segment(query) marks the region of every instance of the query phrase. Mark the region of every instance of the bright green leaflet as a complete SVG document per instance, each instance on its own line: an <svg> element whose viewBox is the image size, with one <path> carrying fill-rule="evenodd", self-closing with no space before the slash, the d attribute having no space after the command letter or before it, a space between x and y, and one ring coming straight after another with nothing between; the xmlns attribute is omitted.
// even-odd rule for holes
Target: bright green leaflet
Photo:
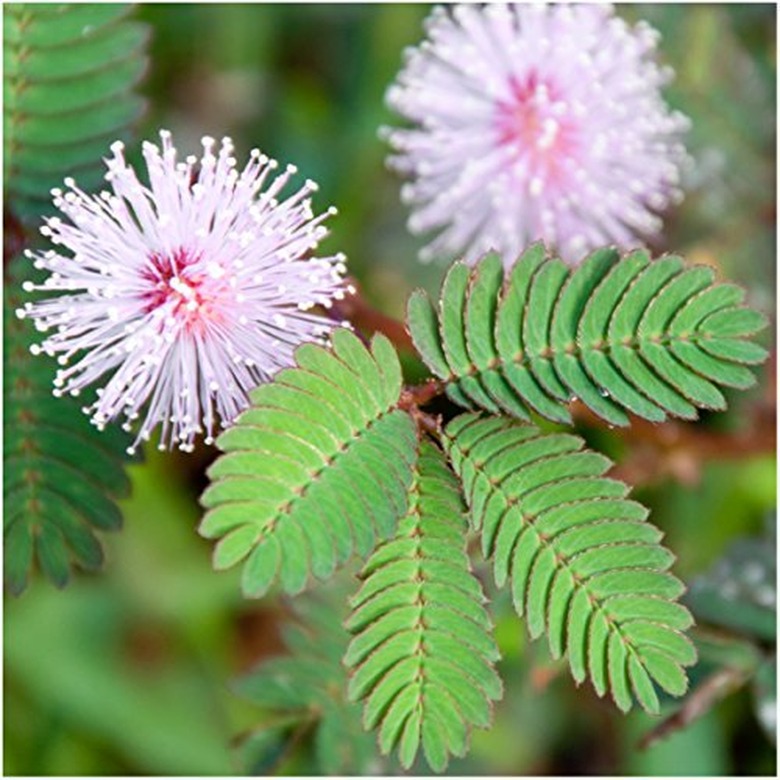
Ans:
<svg viewBox="0 0 780 780"><path fill-rule="evenodd" d="M448 754L463 756L467 752L470 728L489 726L492 714L491 701L501 697L502 685L492 665L499 655L492 638L492 623L483 606L484 598L480 584L471 572L466 550L466 525L458 482L447 466L442 452L430 441L422 441L407 515L403 518L394 537L376 550L362 570L363 585L352 601L352 611L346 626L355 634L344 659L350 670L349 695L354 700L365 699L364 727L378 730L380 748L385 755L398 745L401 764L409 770L421 746L431 768L438 773L446 769Z"/></svg>
<svg viewBox="0 0 780 780"><path fill-rule="evenodd" d="M356 552L363 557L394 532L398 519L405 514L417 449L415 425L409 415L396 407L401 393L401 374L397 356L384 335L376 334L369 351L355 334L341 328L332 334L332 350L311 343L300 346L295 354L297 367L280 372L273 381L251 392L251 405L216 442L224 452L208 472L213 482L201 498L207 512L199 529L204 536L220 539L213 554L216 568L227 568L245 559L242 584L246 596L261 597L277 580L285 592L296 593L305 587L310 575L325 581Z"/></svg>
<svg viewBox="0 0 780 780"><path fill-rule="evenodd" d="M422 292L414 293L409 322L411 334L429 368L444 381L447 393L457 403L527 420L529 408L556 422L570 422L565 405L576 398L612 425L628 425L627 411L658 423L670 415L693 419L697 407L720 409L726 404L716 385L746 389L756 381L748 365L763 362L767 351L748 340L766 325L766 317L748 308L732 305L740 300L733 285L714 283L711 268L685 267L681 258L666 256L652 262L644 251L620 258L614 249L597 250L576 269L566 268L557 257L544 257L540 244L523 254L501 284L502 266L496 255L488 254L471 269L461 262L453 265L446 277L438 307L433 307Z"/></svg>
<svg viewBox="0 0 780 780"><path fill-rule="evenodd" d="M626 497L628 488L602 476L611 464L607 458L583 449L583 440L567 434L545 434L529 424L476 414L463 414L448 424L444 435L444 446L462 483L474 528L481 531L485 555L493 560L495 578L499 587L508 581L518 615L525 616L532 639L546 632L553 658L567 654L572 674L579 684L588 676L600 697L609 690L618 707L626 712L632 705L631 688L640 704L651 712L659 711L651 680L674 695L681 695L687 685L683 668L695 662L694 648L683 632L692 623L689 613L676 602L684 588L668 571L674 556L659 544L661 533L646 521L647 509Z"/></svg>

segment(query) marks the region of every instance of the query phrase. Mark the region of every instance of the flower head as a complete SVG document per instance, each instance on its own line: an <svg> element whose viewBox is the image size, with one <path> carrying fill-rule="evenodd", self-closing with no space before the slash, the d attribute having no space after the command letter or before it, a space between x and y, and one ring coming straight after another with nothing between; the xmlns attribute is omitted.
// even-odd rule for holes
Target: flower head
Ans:
<svg viewBox="0 0 780 780"><path fill-rule="evenodd" d="M95 402L84 410L98 427L124 413L127 431L149 403L135 441L148 440L153 429L161 424L160 448L175 445L191 451L196 435L205 432L207 444L212 442L218 417L226 426L248 404L247 392L283 367L293 365L292 352L303 341L322 341L335 323L309 310L345 296L344 256L309 257L327 231L321 222L336 210L314 217L309 197L317 188L311 180L283 200L278 197L295 169L292 165L267 183L278 164L254 149L244 170L237 171L231 140L225 137L216 153L214 139L203 138L203 155L179 162L169 132L161 131L162 149L147 141L143 146L150 186L143 185L125 161L121 142L114 143L106 177L113 191L91 196L66 179L67 191L53 190L54 203L67 219L50 218L41 231L53 244L68 251L27 252L37 267L51 272L42 284L25 283L25 289L60 293L25 304L17 313L33 319L38 330L51 333L32 352L56 356L60 365L53 392L75 394L110 373Z"/></svg>
<svg viewBox="0 0 780 780"><path fill-rule="evenodd" d="M413 232L442 231L421 253L421 259L462 254L471 263L489 249L499 250L510 263L530 241L542 239L571 261L579 260L588 249L614 242L624 249L661 230L660 212L680 198L679 169L686 156L679 137L689 120L668 109L659 92L672 73L652 59L659 35L642 21L632 29L607 6L488 5L485 9L465 4L450 11L437 7L426 22L428 40L408 52L404 68L387 94L388 105L417 127L387 130L385 135L396 152L389 165L413 180L403 188L402 198L414 207L408 225Z"/></svg>

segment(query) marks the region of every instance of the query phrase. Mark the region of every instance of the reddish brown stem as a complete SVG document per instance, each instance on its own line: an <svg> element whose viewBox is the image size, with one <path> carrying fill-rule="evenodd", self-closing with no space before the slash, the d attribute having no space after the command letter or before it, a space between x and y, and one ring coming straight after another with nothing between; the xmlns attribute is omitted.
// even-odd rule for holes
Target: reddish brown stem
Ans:
<svg viewBox="0 0 780 780"><path fill-rule="evenodd" d="M357 329L370 333L381 332L389 339L398 350L406 352L416 353L412 340L403 323L376 310L365 300L356 281L350 278L348 282L354 290L353 294L348 294L343 300L335 302L331 310L332 314L335 318L350 321Z"/></svg>
<svg viewBox="0 0 780 780"><path fill-rule="evenodd" d="M3 258L4 268L7 268L12 259L19 255L25 247L27 239L26 233L22 222L6 207L3 214L3 229L4 233L3 250Z"/></svg>
<svg viewBox="0 0 780 780"><path fill-rule="evenodd" d="M639 743L640 749L647 749L658 741L677 731L681 730L711 710L715 704L744 685L747 676L744 670L730 667L726 667L716 672L709 677L691 693L681 708L650 731L646 733Z"/></svg>
<svg viewBox="0 0 780 780"><path fill-rule="evenodd" d="M414 406L423 406L444 391L444 383L439 380L430 379L423 384L404 388L399 401L399 407L408 410Z"/></svg>

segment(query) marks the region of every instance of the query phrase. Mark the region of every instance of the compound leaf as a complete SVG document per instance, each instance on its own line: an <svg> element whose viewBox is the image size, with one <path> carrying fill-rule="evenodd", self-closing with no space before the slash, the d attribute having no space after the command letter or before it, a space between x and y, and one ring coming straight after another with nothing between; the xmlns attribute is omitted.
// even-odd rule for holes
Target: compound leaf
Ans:
<svg viewBox="0 0 780 780"><path fill-rule="evenodd" d="M129 132L144 110L144 100L133 91L146 69L145 47L149 35L146 26L126 19L130 6L123 4L43 4L13 3L3 6L4 36L4 149L5 193L16 215L34 220L51 209L50 189L60 185L64 176L74 176L83 189L96 189L103 179L103 158L112 140L128 140Z"/></svg>
<svg viewBox="0 0 780 780"><path fill-rule="evenodd" d="M95 532L118 530L123 519L115 501L129 494L130 484L123 468L129 439L121 430L111 427L100 433L91 426L75 397L54 398L52 392L56 363L29 354L36 331L14 315L21 302L21 280L32 273L21 258L11 263L6 283L4 341L4 566L6 587L14 594L20 594L26 587L31 567L36 558L41 572L59 588L67 584L73 565L88 570L99 569L103 561L103 552Z"/></svg>
<svg viewBox="0 0 780 780"><path fill-rule="evenodd" d="M251 405L217 441L224 453L208 470L213 484L203 493L202 502L208 509L199 531L208 538L221 538L213 553L216 568L227 568L245 559L242 584L246 596L262 597L277 580L285 592L296 593L305 587L310 574L324 581L354 553L366 556L378 542L394 532L398 519L405 514L417 448L415 427L410 415L396 407L401 393L401 374L396 353L385 337L377 333L369 351L355 334L341 328L332 334L333 349L306 343L295 352L297 367L279 372L272 383L261 386L251 393Z"/></svg>
<svg viewBox="0 0 780 780"><path fill-rule="evenodd" d="M464 756L472 726L488 727L491 717L491 701L500 698L502 686L492 664L499 656L491 635L492 624L483 606L484 597L479 583L471 572L465 548L466 525L459 487L440 450L427 440L421 443L408 514L400 522L395 536L371 555L362 572L363 585L353 600L347 627L355 634L344 659L351 672L349 690L352 700L365 699L364 727L379 730L379 745L384 755L398 745L401 764L409 770L421 746L433 771L444 771L449 755Z"/></svg>
<svg viewBox="0 0 780 780"><path fill-rule="evenodd" d="M611 464L605 457L583 450L583 441L574 435L545 434L530 424L472 413L456 417L446 428L443 444L461 481L473 528L481 530L483 551L493 562L497 585L509 580L516 611L526 618L532 639L546 632L553 658L567 654L572 673L577 683L589 677L599 697L609 690L619 709L627 711L632 705L631 688L642 707L656 713L658 708L650 679L674 695L682 695L688 685L683 668L695 662L695 649L683 632L693 623L689 612L676 601L684 590L681 582L668 572L674 557L659 544L660 532L646 521L647 509L627 498L628 487L603 476Z"/></svg>
<svg viewBox="0 0 780 780"><path fill-rule="evenodd" d="M622 257L612 247L595 251L578 268L569 268L558 258L545 256L543 245L535 243L517 261L505 277L500 257L492 253L484 256L473 268L456 262L446 275L437 309L421 290L412 295L407 319L415 345L431 371L445 382L447 394L459 405L528 420L530 410L559 423L571 422L566 405L577 398L611 425L628 425L627 411L654 422L663 422L668 414L694 420L697 408L724 409L725 400L718 386L747 388L756 382L749 366L766 360L766 349L748 340L768 323L762 314L740 305L743 293L733 285L715 283L713 270L702 266L687 267L681 258L669 255L652 261L643 250Z"/></svg>

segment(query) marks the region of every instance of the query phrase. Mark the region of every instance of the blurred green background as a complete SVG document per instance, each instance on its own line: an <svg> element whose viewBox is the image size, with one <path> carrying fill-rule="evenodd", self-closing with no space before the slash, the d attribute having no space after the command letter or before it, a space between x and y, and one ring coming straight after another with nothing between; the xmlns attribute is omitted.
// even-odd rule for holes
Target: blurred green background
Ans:
<svg viewBox="0 0 780 780"><path fill-rule="evenodd" d="M276 716L232 692L232 681L264 658L282 652L281 625L291 609L286 603L241 601L236 575L211 572L209 545L195 534L204 468L214 454L204 451L190 457L149 452L145 463L130 468L135 492L124 504L125 529L105 540L108 561L103 574L78 577L63 593L37 581L23 597L5 604L5 703L4 768L6 774L244 774L251 772L322 773L308 733L247 743L240 737ZM325 249L347 252L351 269L371 301L384 312L400 319L407 294L417 285L437 290L444 269L417 263L416 253L425 240L408 235L397 179L384 168L385 149L376 129L393 121L382 99L400 65L402 49L421 40L426 5L220 5L157 4L139 6L135 14L151 26L151 67L142 88L150 107L138 137L154 138L159 127L171 129L181 153L197 152L201 135L232 135L240 159L255 145L320 183L316 209L338 206ZM646 19L662 32L661 57L678 72L667 99L693 119L688 142L694 165L687 177L688 198L668 220L664 245L696 262L711 263L748 288L751 305L775 312L775 7L771 5L677 5L620 6L619 13L631 20ZM450 765L451 774L561 774L674 775L775 774L775 751L758 724L749 684L722 701L690 727L642 752L636 742L655 724L641 712L625 717L585 687L577 691L566 672L549 661L541 644L530 646L505 597L492 594L506 690L492 731L476 733L470 757ZM594 443L617 458L678 556L677 571L686 581L711 568L737 538L762 534L775 513L774 367L764 367L760 386L735 398L728 413L703 420L701 431L737 439L760 419L764 430L735 454L685 439L682 447L619 437L611 432L585 431ZM770 653L773 641L764 635L753 642L760 653ZM395 771L392 765L368 764L375 771Z"/></svg>

